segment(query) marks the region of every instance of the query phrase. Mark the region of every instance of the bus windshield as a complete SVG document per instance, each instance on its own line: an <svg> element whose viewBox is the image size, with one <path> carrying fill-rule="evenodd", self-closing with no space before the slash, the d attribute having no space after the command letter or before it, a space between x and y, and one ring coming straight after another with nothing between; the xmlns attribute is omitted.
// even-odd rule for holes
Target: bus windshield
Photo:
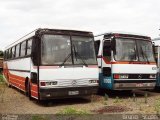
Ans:
<svg viewBox="0 0 160 120"><path fill-rule="evenodd" d="M116 41L116 52L114 52L115 60L120 61L133 61L150 62L155 62L153 54L152 43L149 41L139 40L129 39L117 38Z"/></svg>
<svg viewBox="0 0 160 120"><path fill-rule="evenodd" d="M44 65L72 65L74 64L79 65L96 64L96 58L94 48L93 38L91 37L72 36L71 37L68 35L43 35L41 45L41 63Z"/></svg>

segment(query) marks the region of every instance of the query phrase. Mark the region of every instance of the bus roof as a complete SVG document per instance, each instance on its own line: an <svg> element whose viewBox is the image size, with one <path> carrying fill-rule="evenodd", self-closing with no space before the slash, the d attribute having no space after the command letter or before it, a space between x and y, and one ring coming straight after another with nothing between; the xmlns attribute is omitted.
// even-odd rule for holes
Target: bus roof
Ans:
<svg viewBox="0 0 160 120"><path fill-rule="evenodd" d="M63 34L67 34L80 35L93 36L93 33L88 31L82 31L76 30L72 30L58 29L53 29L43 28L39 28L37 29L36 29L33 31L27 34L14 42L6 47L5 46L5 50L21 42L34 36L40 34L44 33L48 33Z"/></svg>
<svg viewBox="0 0 160 120"><path fill-rule="evenodd" d="M151 39L149 36L137 34L138 33L134 33L122 32L109 32L101 34L94 36L96 37L104 35L105 36L113 36L111 35L119 36L123 36L128 37L126 36L131 37L136 37L141 38L145 39L143 38L147 39Z"/></svg>

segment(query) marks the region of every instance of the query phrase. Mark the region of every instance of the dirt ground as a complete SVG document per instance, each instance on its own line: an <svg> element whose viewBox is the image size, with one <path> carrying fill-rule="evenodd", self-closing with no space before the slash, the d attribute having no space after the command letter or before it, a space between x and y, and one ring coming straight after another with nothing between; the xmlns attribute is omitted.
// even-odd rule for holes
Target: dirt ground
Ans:
<svg viewBox="0 0 160 120"><path fill-rule="evenodd" d="M84 98L64 99L63 99L44 101L40 103L36 102L36 100L30 100L21 92L15 88L8 88L6 85L5 87L1 85L0 88L1 88L0 103L0 113L3 114L55 114L62 113L62 111L68 108L70 108L81 111L85 111L88 114L104 114L113 113L117 114L121 113L132 114L132 113L137 114L146 114L150 113L151 114L155 114L159 112L160 110L160 94L156 92L152 91L145 97L145 92L140 92L139 94L137 91L134 98L133 92L124 91L120 91L106 92L106 95L95 95L90 98L92 99ZM3 88L4 92L1 92Z"/></svg>

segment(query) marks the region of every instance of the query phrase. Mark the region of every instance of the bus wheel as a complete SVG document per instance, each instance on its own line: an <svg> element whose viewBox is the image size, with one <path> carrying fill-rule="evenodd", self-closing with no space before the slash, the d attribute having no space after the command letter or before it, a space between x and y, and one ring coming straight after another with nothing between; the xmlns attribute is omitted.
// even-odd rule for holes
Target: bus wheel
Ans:
<svg viewBox="0 0 160 120"><path fill-rule="evenodd" d="M30 100L32 100L31 93L30 81L29 83L28 81L27 90L27 96L28 96Z"/></svg>

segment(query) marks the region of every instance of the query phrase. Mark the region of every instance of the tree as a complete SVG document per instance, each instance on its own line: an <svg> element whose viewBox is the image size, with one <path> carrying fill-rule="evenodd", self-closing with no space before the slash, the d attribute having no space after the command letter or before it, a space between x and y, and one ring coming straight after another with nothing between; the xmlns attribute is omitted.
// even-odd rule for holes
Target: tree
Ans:
<svg viewBox="0 0 160 120"><path fill-rule="evenodd" d="M0 50L0 57L3 57L4 54L2 50Z"/></svg>

